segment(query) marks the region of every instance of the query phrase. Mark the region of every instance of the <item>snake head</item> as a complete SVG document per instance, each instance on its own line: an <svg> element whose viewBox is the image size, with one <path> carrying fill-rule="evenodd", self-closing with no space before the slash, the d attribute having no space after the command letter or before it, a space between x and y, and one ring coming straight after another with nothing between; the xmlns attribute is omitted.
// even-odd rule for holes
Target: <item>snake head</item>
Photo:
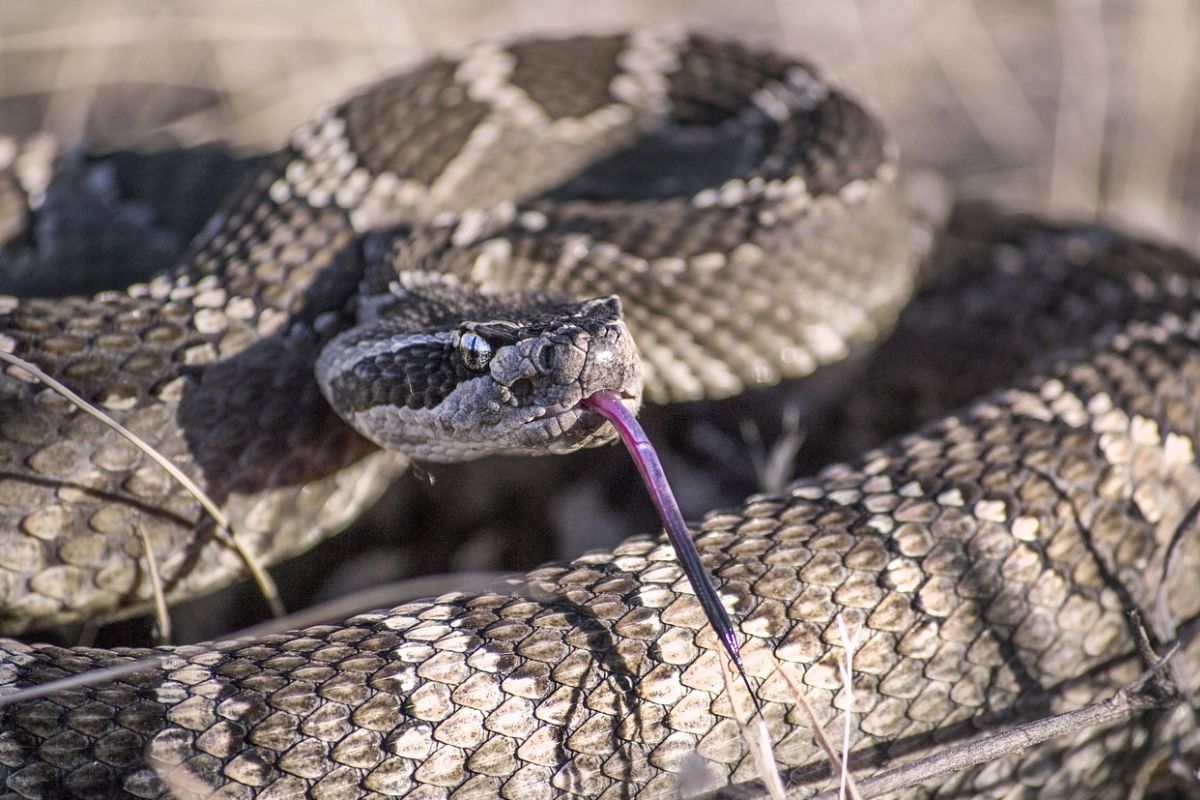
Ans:
<svg viewBox="0 0 1200 800"><path fill-rule="evenodd" d="M372 312L372 319L336 337L324 349L317 363L318 383L334 409L358 431L381 446L432 461L461 461L488 455L562 453L611 441L616 433L600 415L581 406L583 399L599 391L614 392L635 413L641 401L640 358L615 296L580 301L553 294L530 292L490 294L442 278L433 285L392 289L398 298Z"/></svg>

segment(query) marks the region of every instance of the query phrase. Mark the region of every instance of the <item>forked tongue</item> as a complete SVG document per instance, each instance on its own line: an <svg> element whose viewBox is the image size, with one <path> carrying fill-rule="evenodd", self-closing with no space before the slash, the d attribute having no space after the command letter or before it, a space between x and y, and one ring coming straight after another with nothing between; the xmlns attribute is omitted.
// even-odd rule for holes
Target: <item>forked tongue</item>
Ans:
<svg viewBox="0 0 1200 800"><path fill-rule="evenodd" d="M683 570L704 611L708 621L736 666L756 708L758 703L747 677L732 622L700 558L667 480L655 450L636 418L624 405L615 393L600 391L584 399L581 405L607 419L615 428L636 464Z"/></svg>

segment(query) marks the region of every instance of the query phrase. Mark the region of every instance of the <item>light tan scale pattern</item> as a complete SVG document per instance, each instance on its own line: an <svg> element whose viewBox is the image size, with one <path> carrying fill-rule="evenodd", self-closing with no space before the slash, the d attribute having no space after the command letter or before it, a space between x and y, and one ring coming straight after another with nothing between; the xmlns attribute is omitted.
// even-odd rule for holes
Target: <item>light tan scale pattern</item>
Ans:
<svg viewBox="0 0 1200 800"><path fill-rule="evenodd" d="M839 616L858 636L853 708L854 744L866 769L1023 719L1104 699L1140 670L1125 615L1133 607L1147 613L1157 644L1184 637L1173 675L1197 692L1200 541L1186 514L1200 499L1195 443L1200 434L1200 295L1195 261L1179 252L1069 233L1050 270L1078 270L1127 300L1125 313L1028 380L988 396L965 412L789 489L707 517L695 527L697 543L741 628L746 659L780 760L801 792L823 786L823 761L769 656L792 669L833 731L846 704L837 669ZM910 276L876 278L860 260L888 230L920 234L895 205L886 148L871 120L799 63L721 43L636 36L511 50L481 46L457 62L432 61L317 119L215 222L180 275L125 292L60 302L0 300L0 343L69 378L216 488L250 530L273 530L278 509L323 510L273 531L282 552L336 525L375 489L353 440L331 417L302 368L340 322L354 283L353 264L334 255L364 226L401 217L422 200L456 193L488 145L527 126L563 140L643 122L625 108L636 99L651 113L702 113L707 104L749 91L758 114L777 120L786 147L743 175L684 196L690 209L756 207L762 231L773 231L781 211L758 202L796 203L798 269L812 269L813 298L836 316L805 327L812 366L889 323L901 299L872 296L887 287L909 288ZM0 643L0 689L5 692L154 653L162 664L124 678L0 708L0 777L10 798L162 797L172 793L234 798L672 797L683 765L699 755L686 780L713 788L756 777L720 678L720 649L665 542L633 538L615 550L535 572L506 592L449 595L332 625L229 644L118 651ZM125 578L138 524L173 553L191 544L196 510L127 450L40 390L10 375L0 382L0 559L11 604L27 603L9 627L67 618L145 596L142 580ZM1159 758L1174 736L1195 731L1192 709L1181 707L967 770L906 794L998 797L1125 796L1143 743ZM726 317L742 337L636 315L665 397L727 392L785 375L782 349L764 363L738 349L747 339L774 340L737 307ZM609 232L582 248L579 285L597 289L657 257ZM536 84L520 53L543 65L574 56L612 74L607 96L579 106L584 93ZM444 237L480 246L468 267L521 237L489 245L500 226L560 223L510 207L491 219L469 214L439 222ZM371 135L431 103L447 115L445 138L418 131L397 147ZM193 563L195 586L235 571L229 556L208 545ZM836 317L857 283L874 318ZM707 247L681 250L689 269L716 267ZM1023 256L1003 241L988 258L1008 270ZM693 248L721 234L680 225ZM765 292L748 279L738 297L753 305ZM714 366L709 342L740 363ZM838 124L809 131L807 111ZM92 573L80 565L95 557L116 564ZM866 207L893 214L868 224ZM182 518L153 526L164 509ZM725 243L726 268L741 263Z"/></svg>
<svg viewBox="0 0 1200 800"><path fill-rule="evenodd" d="M853 742L866 771L1024 720L1105 699L1143 669L1130 638L1127 610L1140 609L1160 642L1183 635L1176 669L1190 691L1200 690L1199 593L1200 544L1191 526L1168 548L1200 493L1194 446L1200 430L1200 265L1184 254L1087 231L1039 234L1056 248L1020 269L1077 270L1076 286L1094 281L1124 321L1115 329L1096 318L1090 346L1050 360L1044 375L995 392L956 415L774 496L751 496L740 509L711 513L694 528L696 541L740 626L746 663L771 731L777 759L800 791L824 788L823 758L772 659L794 674L833 734L848 703L839 674L839 617L855 635ZM665 541L635 537L613 550L533 572L510 593L452 594L327 626L232 644L118 652L11 644L0 679L16 687L155 652L165 659L160 669L4 709L0 754L9 790L17 797L103 796L158 797L190 780L224 798L673 797L686 761L689 784L716 787L757 777L720 677L720 650ZM906 797L1125 797L1140 753L1195 729L1194 709L1184 706L1005 757L902 794ZM992 269L1012 271L1019 254L1003 239L986 251Z"/></svg>

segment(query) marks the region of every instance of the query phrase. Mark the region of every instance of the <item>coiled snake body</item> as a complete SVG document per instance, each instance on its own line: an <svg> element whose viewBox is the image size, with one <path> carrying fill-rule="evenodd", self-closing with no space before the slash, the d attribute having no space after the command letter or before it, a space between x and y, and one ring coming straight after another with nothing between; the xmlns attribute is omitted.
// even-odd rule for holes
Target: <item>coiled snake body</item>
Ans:
<svg viewBox="0 0 1200 800"><path fill-rule="evenodd" d="M376 449L332 412L330 402L367 436L423 458L464 458L495 450L566 449L603 442L612 433L574 404L597 386L659 401L717 397L804 374L889 329L911 290L930 232L901 202L891 153L875 121L803 63L707 38L633 35L476 46L457 60L435 59L315 118L214 218L179 271L123 291L65 300L0 300L0 343L72 384L202 480L261 554L279 559L338 529L406 460ZM1182 642L1172 673L1185 692L1197 689L1198 544L1189 512L1200 497L1194 442L1200 434L1200 276L1190 256L1105 232L1004 221L961 250L956 276L975 280L979 316L1008 303L1013 321L997 322L1014 357L1059 347L1024 378L931 427L789 489L704 518L696 540L747 640L744 650L781 762L801 788L820 788L822 759L771 658L793 669L826 719L843 706L836 617L860 631L855 664L855 748L867 768L1013 722L1106 698L1141 670L1126 612L1140 610L1155 643ZM756 778L722 685L717 644L664 543L641 537L610 552L533 573L508 593L453 594L328 626L231 644L160 649L161 667L0 709L0 772L12 797L154 797L206 787L226 797L670 796L689 754L688 789ZM172 594L194 593L232 578L242 565L205 527L193 502L119 439L15 373L0 379L0 572L5 627L12 632L144 603L141 537L160 553ZM1190 709L1179 707L956 774L917 792L992 796L1122 793L1138 769L1112 752L1154 757L1195 726ZM10 690L150 653L5 643L0 651L0 686Z"/></svg>

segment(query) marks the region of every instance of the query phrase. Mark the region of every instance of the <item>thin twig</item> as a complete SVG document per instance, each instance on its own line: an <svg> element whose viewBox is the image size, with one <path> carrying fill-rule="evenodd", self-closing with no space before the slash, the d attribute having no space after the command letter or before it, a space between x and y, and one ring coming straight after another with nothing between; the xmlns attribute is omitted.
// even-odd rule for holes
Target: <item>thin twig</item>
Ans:
<svg viewBox="0 0 1200 800"><path fill-rule="evenodd" d="M0 348L0 359L9 363L28 373L79 408L111 428L144 453L165 471L195 498L216 523L218 531L225 536L244 562L275 617L286 613L274 581L254 556L217 505L200 487L172 462L139 437L110 416L81 397L66 386L30 362Z"/></svg>
<svg viewBox="0 0 1200 800"><path fill-rule="evenodd" d="M892 793L936 777L1015 754L1053 738L1122 722L1143 711L1169 708L1179 703L1179 695L1166 696L1138 691L1146 684L1162 675L1180 648L1176 641L1156 663L1120 689L1110 698L1076 710L1017 725L996 734L947 748L917 760L858 781L858 789L864 799ZM731 795L746 800L765 797L765 791L746 785L732 787ZM815 795L811 800L836 800L839 792L831 790ZM789 791L788 798L809 797L810 787ZM833 747L822 735L817 739L827 751ZM814 712L807 710L814 721L814 730L819 730ZM783 670L778 670L790 684L796 685Z"/></svg>
<svg viewBox="0 0 1200 800"><path fill-rule="evenodd" d="M1158 697L1136 692L1142 685L1165 668L1169 660L1179 648L1177 644L1151 669L1145 671L1111 698L1075 711L1055 715L1020 725L982 739L947 748L935 754L873 776L859 783L865 797L874 797L921 783L928 779L1015 754L1055 737L1121 722L1141 711L1164 707L1170 702Z"/></svg>

